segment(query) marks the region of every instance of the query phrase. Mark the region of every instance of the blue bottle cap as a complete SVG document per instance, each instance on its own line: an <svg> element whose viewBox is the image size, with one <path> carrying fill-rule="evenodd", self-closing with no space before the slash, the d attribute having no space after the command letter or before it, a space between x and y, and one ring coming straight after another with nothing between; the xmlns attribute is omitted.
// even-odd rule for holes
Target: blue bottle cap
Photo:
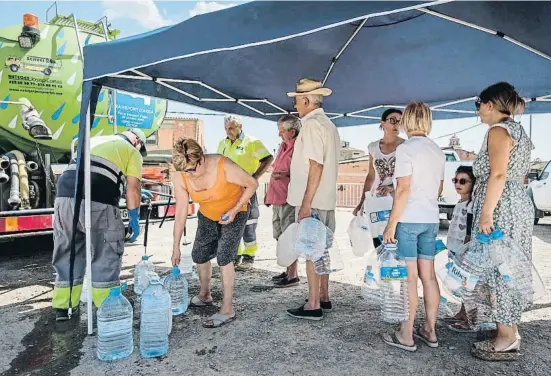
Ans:
<svg viewBox="0 0 551 376"><path fill-rule="evenodd" d="M374 278L374 276L372 272L368 272L367 275L368 278Z"/></svg>
<svg viewBox="0 0 551 376"><path fill-rule="evenodd" d="M178 266L174 266L171 271L171 275L176 277L179 276L180 276L181 272Z"/></svg>
<svg viewBox="0 0 551 376"><path fill-rule="evenodd" d="M440 302L446 304L447 304L447 299L445 297L441 296L440 298Z"/></svg>
<svg viewBox="0 0 551 376"><path fill-rule="evenodd" d="M476 239L481 243L483 244L487 244L489 243L491 239L489 235L485 234L479 234Z"/></svg>
<svg viewBox="0 0 551 376"><path fill-rule="evenodd" d="M143 255L142 257L142 261L143 259L144 261L149 259L149 256L145 255Z"/></svg>
<svg viewBox="0 0 551 376"><path fill-rule="evenodd" d="M112 287L109 292L109 296L119 296L121 293L121 288L119 287Z"/></svg>
<svg viewBox="0 0 551 376"><path fill-rule="evenodd" d="M491 237L492 240L499 240L503 238L504 236L504 232L500 229L497 226L496 229L492 232Z"/></svg>

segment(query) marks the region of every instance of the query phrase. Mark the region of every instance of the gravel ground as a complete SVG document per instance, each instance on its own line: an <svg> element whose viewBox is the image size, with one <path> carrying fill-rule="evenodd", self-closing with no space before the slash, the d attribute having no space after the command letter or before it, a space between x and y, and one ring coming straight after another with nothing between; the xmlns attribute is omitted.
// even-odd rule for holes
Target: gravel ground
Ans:
<svg viewBox="0 0 551 376"><path fill-rule="evenodd" d="M129 358L113 363L103 363L95 358L95 336L86 336L85 308L80 319L69 323L55 324L50 306L53 276L50 264L51 248L47 241L41 241L37 247L20 246L9 255L7 245L0 243L0 352L0 374L5 375L161 375L191 374L214 375L317 375L322 373L330 375L364 375L369 374L410 375L551 375L551 364L549 334L551 330L551 293L547 295L525 314L520 329L523 340L524 359L515 363L488 363L472 358L468 350L476 335L452 333L439 323L438 333L441 346L437 350L418 344L418 351L412 354L386 346L379 336L392 328L381 322L378 310L360 298L360 279L366 260L352 256L345 231L352 216L349 210L338 210L336 236L346 268L332 277L331 291L334 310L320 322L305 322L287 317L284 310L302 305L307 293L306 278L302 278L300 286L288 289L272 289L270 277L281 270L275 262L275 242L272 238L270 209L262 208L258 231L259 250L254 270L238 274L235 297L237 320L226 327L215 329L203 329L200 324L200 318L216 310L190 309L185 316L174 319L168 355L160 359L141 359L138 350L138 320L135 316L135 351ZM533 240L534 248L534 261L547 287L551 289L551 220L547 219L535 228ZM151 227L149 251L161 274L169 271L172 227L169 222L162 229ZM142 245L131 245L126 248L122 278L131 281L133 267L145 250ZM215 270L213 297L218 304L221 298L219 276ZM190 279L190 293L197 292L197 281ZM189 234L195 234L195 221L191 220ZM440 234L445 237L445 223ZM304 268L301 264L300 273L304 277Z"/></svg>

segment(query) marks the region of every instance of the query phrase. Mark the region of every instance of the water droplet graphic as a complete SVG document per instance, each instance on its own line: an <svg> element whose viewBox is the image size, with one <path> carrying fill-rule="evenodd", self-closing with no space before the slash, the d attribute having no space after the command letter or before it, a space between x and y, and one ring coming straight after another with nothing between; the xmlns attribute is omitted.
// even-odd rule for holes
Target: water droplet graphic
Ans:
<svg viewBox="0 0 551 376"><path fill-rule="evenodd" d="M0 83L1 85L3 75L3 71L4 70L0 71Z"/></svg>
<svg viewBox="0 0 551 376"><path fill-rule="evenodd" d="M67 84L72 86L75 82L76 74L76 72L72 74L67 81Z"/></svg>
<svg viewBox="0 0 551 376"><path fill-rule="evenodd" d="M65 123L63 123L61 127L52 135L52 139L55 140L57 140L61 134L65 125Z"/></svg>
<svg viewBox="0 0 551 376"><path fill-rule="evenodd" d="M62 56L64 53L67 43L67 41L66 41L57 49L56 54L58 56Z"/></svg>
<svg viewBox="0 0 551 376"><path fill-rule="evenodd" d="M51 115L52 120L58 120L66 104L66 102L65 102Z"/></svg>
<svg viewBox="0 0 551 376"><path fill-rule="evenodd" d="M7 103L0 103L0 109L5 109L9 106L8 105ZM10 94L8 94L4 99L3 101L9 101L10 99Z"/></svg>
<svg viewBox="0 0 551 376"><path fill-rule="evenodd" d="M74 54L71 60L71 62L76 64L77 63L78 63L80 56L81 55L77 52L76 54L75 52L75 56Z"/></svg>
<svg viewBox="0 0 551 376"><path fill-rule="evenodd" d="M99 102L103 101L105 94L105 90L102 90L99 95L98 99L98 103Z"/></svg>
<svg viewBox="0 0 551 376"><path fill-rule="evenodd" d="M80 102L82 101L82 93L80 93L77 98L77 101Z"/></svg>
<svg viewBox="0 0 551 376"><path fill-rule="evenodd" d="M104 130L105 129L101 129L93 136L101 136Z"/></svg>
<svg viewBox="0 0 551 376"><path fill-rule="evenodd" d="M98 124L101 119L102 118L96 117L94 120L93 124L92 125L92 129L96 128Z"/></svg>
<svg viewBox="0 0 551 376"><path fill-rule="evenodd" d="M45 28L40 34L41 39L45 39L47 37L49 30L50 26L48 24Z"/></svg>
<svg viewBox="0 0 551 376"><path fill-rule="evenodd" d="M72 119L72 123L75 124L77 124L79 122L80 118L80 113L78 114Z"/></svg>
<svg viewBox="0 0 551 376"><path fill-rule="evenodd" d="M59 30L57 36L57 38L61 38L60 39L64 37L64 31L62 27L57 30Z"/></svg>
<svg viewBox="0 0 551 376"><path fill-rule="evenodd" d="M18 116L16 115L11 121L8 125L8 127L12 129L16 128L17 124L17 120Z"/></svg>

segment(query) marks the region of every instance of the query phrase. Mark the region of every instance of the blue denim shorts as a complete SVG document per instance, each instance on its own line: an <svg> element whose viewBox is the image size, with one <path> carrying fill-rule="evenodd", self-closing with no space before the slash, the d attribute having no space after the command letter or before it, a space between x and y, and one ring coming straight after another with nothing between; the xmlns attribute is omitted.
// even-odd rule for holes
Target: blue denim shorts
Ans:
<svg viewBox="0 0 551 376"><path fill-rule="evenodd" d="M428 260L434 260L436 252L435 247L436 241L436 237L438 233L439 224L433 223L399 223L396 230L396 239L398 242L398 252L401 259L405 259L407 261L416 261L418 258Z"/></svg>

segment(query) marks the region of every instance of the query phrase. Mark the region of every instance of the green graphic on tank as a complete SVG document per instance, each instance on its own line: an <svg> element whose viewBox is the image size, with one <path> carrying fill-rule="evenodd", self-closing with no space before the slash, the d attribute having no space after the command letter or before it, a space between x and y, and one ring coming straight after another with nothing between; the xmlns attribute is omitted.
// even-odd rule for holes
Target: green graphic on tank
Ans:
<svg viewBox="0 0 551 376"><path fill-rule="evenodd" d="M36 142L52 150L69 151L72 140L78 135L82 94L82 72L83 68L74 28L52 24L39 24L41 39L32 49L21 49L16 38L21 32L21 25L0 29L0 101L18 102L25 98L35 107L52 134L52 140L34 140L22 126L21 109L19 105L0 103L0 133L18 141L19 149L30 148ZM117 92L116 97L117 131L120 132L127 127L139 127L148 136L155 132L161 124L166 114L167 100L133 95ZM113 134L114 129L113 90L103 89L100 94L96 111L97 117L92 125L91 136ZM80 32L80 39L82 46L106 41L98 35Z"/></svg>

